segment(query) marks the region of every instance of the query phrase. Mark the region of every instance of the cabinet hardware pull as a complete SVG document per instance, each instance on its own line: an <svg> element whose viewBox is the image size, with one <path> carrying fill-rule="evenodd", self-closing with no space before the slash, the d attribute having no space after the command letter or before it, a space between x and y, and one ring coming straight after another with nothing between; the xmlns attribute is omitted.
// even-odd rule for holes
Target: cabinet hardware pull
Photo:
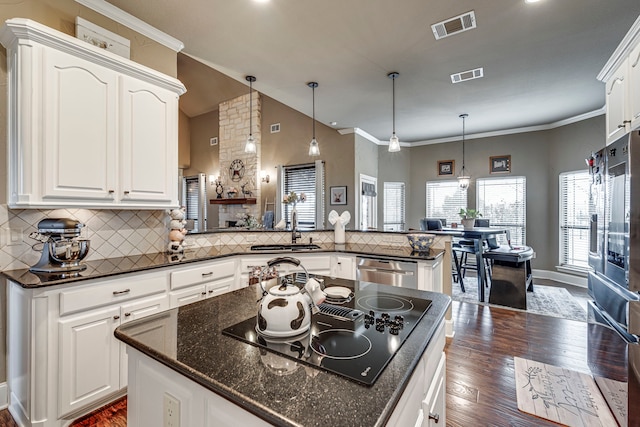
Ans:
<svg viewBox="0 0 640 427"><path fill-rule="evenodd" d="M125 317L127 317L131 316L131 313L130 312L126 312L125 315Z"/></svg>
<svg viewBox="0 0 640 427"><path fill-rule="evenodd" d="M117 320L121 317L118 315L114 315L113 318L115 320Z"/></svg>
<svg viewBox="0 0 640 427"><path fill-rule="evenodd" d="M209 290L208 293L210 293L210 294L214 292L214 290Z"/></svg>
<svg viewBox="0 0 640 427"><path fill-rule="evenodd" d="M202 273L202 277L208 277L212 275L213 273L214 272L209 272L207 273Z"/></svg>
<svg viewBox="0 0 640 427"><path fill-rule="evenodd" d="M129 191L124 191L124 194L127 195L131 192Z"/></svg>
<svg viewBox="0 0 640 427"><path fill-rule="evenodd" d="M623 124L630 124L631 122L631 120L627 120L623 121Z"/></svg>
<svg viewBox="0 0 640 427"><path fill-rule="evenodd" d="M206 295L206 292L204 291L203 290L201 294L203 295Z"/></svg>
<svg viewBox="0 0 640 427"><path fill-rule="evenodd" d="M111 189L107 191L109 192L107 193L111 194L115 193L115 191Z"/></svg>
<svg viewBox="0 0 640 427"><path fill-rule="evenodd" d="M437 425L438 421L439 423L439 414L436 413L436 414L429 413L429 417L428 417L430 420L433 419Z"/></svg>
<svg viewBox="0 0 640 427"><path fill-rule="evenodd" d="M124 289L126 290L118 291L113 291L113 295L118 295L125 294L130 292L130 289Z"/></svg>

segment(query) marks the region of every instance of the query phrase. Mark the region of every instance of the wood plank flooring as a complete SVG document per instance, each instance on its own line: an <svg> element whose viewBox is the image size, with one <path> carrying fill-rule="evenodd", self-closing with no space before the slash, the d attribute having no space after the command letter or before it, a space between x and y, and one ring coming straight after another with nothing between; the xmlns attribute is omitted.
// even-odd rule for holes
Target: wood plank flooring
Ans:
<svg viewBox="0 0 640 427"><path fill-rule="evenodd" d="M558 426L556 424L519 411L517 407L513 355L589 373L586 356L587 327L586 323L473 304L453 302L453 320L456 333L453 339L448 340L445 350L447 355L447 426L455 427L482 426L508 426L521 427ZM107 422L103 421L99 424L84 423L105 427L124 426L126 421L121 410ZM624 378L624 369L612 365L607 367L607 375L615 379ZM0 412L0 426L16 427L6 409ZM575 297L587 299L585 289L570 290Z"/></svg>

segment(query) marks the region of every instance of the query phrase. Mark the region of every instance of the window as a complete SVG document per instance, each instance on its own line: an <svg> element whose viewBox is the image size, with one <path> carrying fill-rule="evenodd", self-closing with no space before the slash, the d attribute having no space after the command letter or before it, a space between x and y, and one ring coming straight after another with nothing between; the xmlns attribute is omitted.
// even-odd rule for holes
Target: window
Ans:
<svg viewBox="0 0 640 427"><path fill-rule="evenodd" d="M300 230L313 230L324 226L323 220L324 216L324 169L322 161L318 161L313 164L309 164L281 167L279 174L282 184L281 189L283 194L288 194L293 191L298 194L305 193L306 197L306 201L296 205L298 221L298 226ZM277 199L276 215L281 214L286 220L289 227L291 223L291 213L294 206L282 204L282 195L277 195Z"/></svg>
<svg viewBox="0 0 640 427"><path fill-rule="evenodd" d="M447 180L445 181L434 181L426 183L426 218L433 218L446 219L446 224L450 224L453 222L460 222L459 210L467 207L467 190L459 187L457 180Z"/></svg>
<svg viewBox="0 0 640 427"><path fill-rule="evenodd" d="M384 182L384 231L404 231L405 227L405 184L402 182Z"/></svg>
<svg viewBox="0 0 640 427"><path fill-rule="evenodd" d="M559 213L559 262L561 266L583 269L588 269L589 229L590 222L589 211L589 194L591 179L587 170L562 173L559 177L560 208Z"/></svg>
<svg viewBox="0 0 640 427"><path fill-rule="evenodd" d="M507 178L486 178L477 180L477 194L476 207L483 217L490 220L490 225L496 227L507 228L510 232L511 245L526 245L526 177L509 177ZM500 243L506 244L506 236L499 236Z"/></svg>
<svg viewBox="0 0 640 427"><path fill-rule="evenodd" d="M377 227L377 178L361 174L360 174L360 186L361 190L360 203L360 230L375 230Z"/></svg>

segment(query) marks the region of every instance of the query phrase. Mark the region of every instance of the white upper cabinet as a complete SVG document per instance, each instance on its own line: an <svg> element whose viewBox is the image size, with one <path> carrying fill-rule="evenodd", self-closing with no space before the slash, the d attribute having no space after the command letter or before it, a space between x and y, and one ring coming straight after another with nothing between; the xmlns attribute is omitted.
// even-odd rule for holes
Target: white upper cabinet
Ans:
<svg viewBox="0 0 640 427"><path fill-rule="evenodd" d="M597 77L601 81L605 83L606 108L606 123L607 145L623 135L640 127L640 16L620 43L613 54Z"/></svg>
<svg viewBox="0 0 640 427"><path fill-rule="evenodd" d="M9 82L8 141L8 205L13 208L54 208L58 207L162 209L178 206L178 98L186 90L178 80L30 20L18 18L7 21L0 31L0 41L7 49Z"/></svg>

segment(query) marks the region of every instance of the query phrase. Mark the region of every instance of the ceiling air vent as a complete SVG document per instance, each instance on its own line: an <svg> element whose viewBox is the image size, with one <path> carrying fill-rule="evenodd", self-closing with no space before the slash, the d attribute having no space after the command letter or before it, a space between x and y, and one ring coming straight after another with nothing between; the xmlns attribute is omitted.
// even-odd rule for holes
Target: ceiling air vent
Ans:
<svg viewBox="0 0 640 427"><path fill-rule="evenodd" d="M451 79L452 83L458 83L464 81L475 79L483 77L483 67L475 69L466 71L454 74L451 75Z"/></svg>
<svg viewBox="0 0 640 427"><path fill-rule="evenodd" d="M474 10L432 25L431 27L435 37L437 40L462 32L475 28L476 28L476 20Z"/></svg>

